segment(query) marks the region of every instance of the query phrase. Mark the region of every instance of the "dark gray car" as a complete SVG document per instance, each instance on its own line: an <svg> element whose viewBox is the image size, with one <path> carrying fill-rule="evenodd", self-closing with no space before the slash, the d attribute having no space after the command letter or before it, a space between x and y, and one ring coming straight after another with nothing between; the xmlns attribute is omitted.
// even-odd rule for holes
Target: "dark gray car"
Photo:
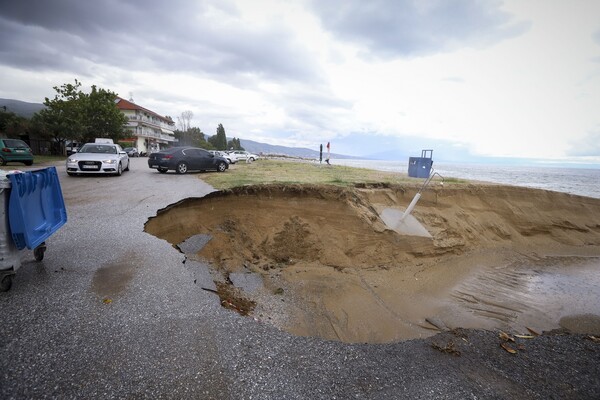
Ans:
<svg viewBox="0 0 600 400"><path fill-rule="evenodd" d="M169 170L174 170L179 174L184 174L190 171L201 171L214 170L219 172L223 172L228 169L229 165L226 159L212 154L206 150L194 147L173 147L149 155L148 162L149 167L157 170L162 173L166 173Z"/></svg>

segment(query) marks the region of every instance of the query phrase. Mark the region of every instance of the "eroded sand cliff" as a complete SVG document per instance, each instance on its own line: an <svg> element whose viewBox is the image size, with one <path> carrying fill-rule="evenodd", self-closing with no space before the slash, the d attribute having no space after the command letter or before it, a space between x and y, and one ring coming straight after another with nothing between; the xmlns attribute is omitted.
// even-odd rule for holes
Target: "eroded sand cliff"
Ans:
<svg viewBox="0 0 600 400"><path fill-rule="evenodd" d="M600 332L600 200L541 190L484 184L459 184L426 190L412 214L431 236L416 236L392 229L381 217L383 210L405 210L419 188L408 186L376 186L345 189L331 186L264 185L213 193L203 198L188 199L162 210L146 224L146 231L164 239L176 246L193 237L201 237L198 248L186 252L187 257L209 262L222 298L242 298L251 315L295 334L321 337L349 342L385 342L431 335L441 329L460 327L525 331L527 327L543 330L563 326L573 330L584 329L589 333ZM238 277L260 277L261 284L250 290L234 283Z"/></svg>

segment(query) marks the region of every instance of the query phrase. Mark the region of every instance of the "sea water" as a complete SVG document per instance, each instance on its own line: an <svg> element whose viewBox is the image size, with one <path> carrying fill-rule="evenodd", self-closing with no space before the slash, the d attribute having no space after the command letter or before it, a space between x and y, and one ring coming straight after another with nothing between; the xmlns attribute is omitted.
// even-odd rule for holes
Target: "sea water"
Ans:
<svg viewBox="0 0 600 400"><path fill-rule="evenodd" d="M462 164L438 163L434 162L433 170L445 178L456 178L468 180L473 180L512 185L549 190L596 198L600 198L600 169L533 166L517 166L490 164ZM332 164L342 165L386 171L404 173L408 173L408 162L394 161L345 159L332 160Z"/></svg>

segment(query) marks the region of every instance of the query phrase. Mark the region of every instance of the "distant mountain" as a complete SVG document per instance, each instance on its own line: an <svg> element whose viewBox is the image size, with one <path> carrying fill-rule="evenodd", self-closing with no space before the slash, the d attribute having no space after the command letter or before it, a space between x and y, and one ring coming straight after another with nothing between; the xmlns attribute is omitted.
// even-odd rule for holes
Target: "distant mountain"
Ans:
<svg viewBox="0 0 600 400"><path fill-rule="evenodd" d="M38 103L33 103L25 102L17 100L0 98L0 109L5 107L6 111L12 112L18 115L26 118L30 118L36 113L45 108L44 104Z"/></svg>
<svg viewBox="0 0 600 400"><path fill-rule="evenodd" d="M260 153L276 155L284 155L293 157L297 157L315 159L319 159L319 151L306 148L299 148L274 145L252 141L253 140L240 139L241 146L247 151L254 153ZM344 159L352 159L357 157L348 156L339 154L331 153L331 158ZM326 150L324 147L323 152L323 158L326 159Z"/></svg>

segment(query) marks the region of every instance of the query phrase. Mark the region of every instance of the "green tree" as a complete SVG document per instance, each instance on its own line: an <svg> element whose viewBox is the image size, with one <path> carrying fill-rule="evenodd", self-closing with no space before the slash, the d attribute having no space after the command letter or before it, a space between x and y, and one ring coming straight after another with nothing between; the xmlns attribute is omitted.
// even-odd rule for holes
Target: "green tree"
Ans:
<svg viewBox="0 0 600 400"><path fill-rule="evenodd" d="M48 127L40 117L40 113L35 113L32 117L29 122L29 133L35 136L51 140L53 137L52 133L49 131Z"/></svg>
<svg viewBox="0 0 600 400"><path fill-rule="evenodd" d="M81 83L75 79L75 84L64 84L59 87L53 87L57 93L52 101L46 97L44 103L46 108L37 113L34 118L45 126L48 133L58 142L62 144L67 140L72 140L81 141L80 133L82 132L83 128L80 121L82 120L79 99L82 93L80 90Z"/></svg>
<svg viewBox="0 0 600 400"><path fill-rule="evenodd" d="M178 144L182 146L192 146L204 148L208 148L212 149L214 147L206 141L205 135L200 128L196 127L191 127L185 131L179 130L175 130L174 133L175 136L178 140Z"/></svg>
<svg viewBox="0 0 600 400"><path fill-rule="evenodd" d="M215 136L213 136L209 139L209 143L210 143L218 150L227 150L227 142L225 130L222 124L219 124L217 128L217 132Z"/></svg>
<svg viewBox="0 0 600 400"><path fill-rule="evenodd" d="M188 145L187 132L186 132L179 130L175 130L174 132L174 136L177 140L177 145L180 146L186 146Z"/></svg>
<svg viewBox="0 0 600 400"><path fill-rule="evenodd" d="M48 133L58 142L62 144L68 140L83 142L93 141L94 137L104 137L111 138L117 143L124 135L124 126L127 122L127 118L117 107L115 101L117 95L110 91L92 86L90 94L81 91L81 83L76 78L74 84L68 83L54 89L57 93L53 99L45 98L44 104L46 108L40 111L36 121L44 124Z"/></svg>
<svg viewBox="0 0 600 400"><path fill-rule="evenodd" d="M4 134L9 137L18 137L27 134L29 129L29 121L25 118L18 115L11 111L7 111L5 107L1 107L0 110L0 132Z"/></svg>
<svg viewBox="0 0 600 400"><path fill-rule="evenodd" d="M89 94L82 94L80 99L82 111L83 120L81 124L83 128L82 134L83 142L89 142L98 137L112 138L116 143L125 136L125 132L124 127L128 121L127 117L120 111L116 105L115 101L117 94L108 90L97 88L94 84Z"/></svg>
<svg viewBox="0 0 600 400"><path fill-rule="evenodd" d="M233 138L232 140L228 141L227 145L227 149L240 150L245 150L241 145L240 139Z"/></svg>
<svg viewBox="0 0 600 400"><path fill-rule="evenodd" d="M210 145L215 149L218 149L217 145L218 143L217 139L217 135L212 135L214 136L210 136L207 140Z"/></svg>
<svg viewBox="0 0 600 400"><path fill-rule="evenodd" d="M202 148L207 149L212 149L213 147L206 140L205 135L200 128L196 127L193 127L188 130L188 134L189 134L191 138L191 142L193 146Z"/></svg>

